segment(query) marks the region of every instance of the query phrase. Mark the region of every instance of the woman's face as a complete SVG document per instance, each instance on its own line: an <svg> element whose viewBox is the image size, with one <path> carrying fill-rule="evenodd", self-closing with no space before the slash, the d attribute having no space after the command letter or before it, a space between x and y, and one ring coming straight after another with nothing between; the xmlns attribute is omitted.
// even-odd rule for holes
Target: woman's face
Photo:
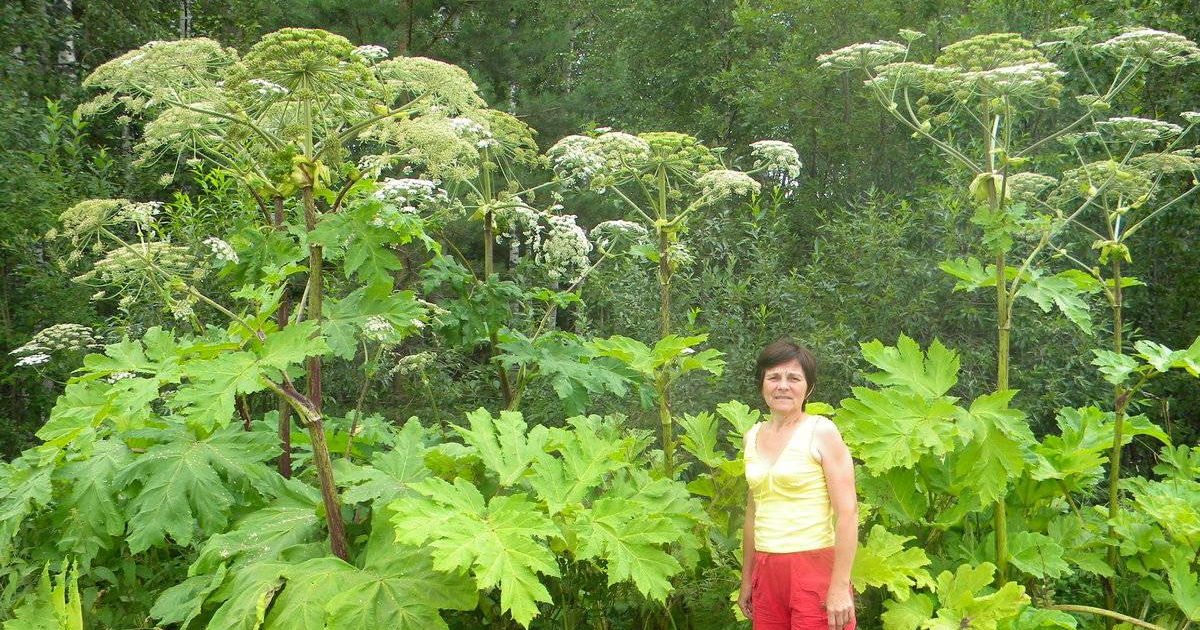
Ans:
<svg viewBox="0 0 1200 630"><path fill-rule="evenodd" d="M794 359L789 362L773 366L765 370L762 384L762 395L772 413L783 415L790 415L799 413L803 407L803 403L808 393L808 385L803 371L798 361Z"/></svg>

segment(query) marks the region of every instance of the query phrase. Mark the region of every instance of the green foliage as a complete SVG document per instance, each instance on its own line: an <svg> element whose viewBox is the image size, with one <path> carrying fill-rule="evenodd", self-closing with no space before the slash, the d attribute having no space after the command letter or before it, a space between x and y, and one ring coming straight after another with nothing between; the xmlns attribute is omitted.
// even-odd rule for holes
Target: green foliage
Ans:
<svg viewBox="0 0 1200 630"><path fill-rule="evenodd" d="M196 438L187 428L177 425L158 432L144 456L138 458L113 478L116 488L129 493L130 499L125 509L129 529L127 542L132 553L137 553L165 542L167 536L176 544L188 546L199 536L204 537L225 529L231 508L241 502L240 497L263 487L268 471L260 462L272 457L274 443L268 434L246 433L235 427L222 429L203 439Z"/></svg>
<svg viewBox="0 0 1200 630"><path fill-rule="evenodd" d="M48 564L44 567L36 589L29 600L15 610L15 617L3 624L3 630L83 630L82 604L79 591L77 568L68 562L66 567L51 581Z"/></svg>
<svg viewBox="0 0 1200 630"><path fill-rule="evenodd" d="M924 551L916 547L905 548L905 544L915 538L910 536L901 536L890 533L880 525L874 525L871 530L865 543L860 544L855 556L855 561L851 576L856 591L861 593L868 587L886 587L897 601L905 601L911 596L913 587L930 589L935 583L925 568L930 562Z"/></svg>
<svg viewBox="0 0 1200 630"><path fill-rule="evenodd" d="M615 436L615 427L597 418L575 418L570 429L527 428L519 413L503 412L496 418L482 409L469 415L471 429L458 429L473 454L477 455L495 483L496 494L486 498L481 489L460 476L452 482L432 477L409 485L419 496L402 497L389 505L398 542L430 545L436 571L469 571L481 591L499 588L501 609L526 628L538 613L538 602L553 602L544 581L550 578L563 578L562 561L582 568L601 561L609 586L629 581L645 597L662 601L671 589L669 579L695 560L699 543L691 529L707 519L679 483L663 479L654 480L627 465L638 451L628 452L628 439ZM550 545L568 550L567 558L556 557ZM678 546L679 557L670 553L670 545Z"/></svg>

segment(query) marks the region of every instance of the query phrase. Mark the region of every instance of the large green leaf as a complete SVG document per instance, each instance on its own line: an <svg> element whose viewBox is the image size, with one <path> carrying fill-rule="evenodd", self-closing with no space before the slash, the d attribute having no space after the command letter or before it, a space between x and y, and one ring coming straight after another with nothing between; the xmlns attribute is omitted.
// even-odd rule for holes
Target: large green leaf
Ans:
<svg viewBox="0 0 1200 630"><path fill-rule="evenodd" d="M1099 370L1106 380L1115 385L1122 385L1138 367L1138 363L1133 357L1108 350L1097 349L1092 351L1095 357L1092 362Z"/></svg>
<svg viewBox="0 0 1200 630"><path fill-rule="evenodd" d="M1034 479L1044 480L1053 479L1060 480L1069 490L1079 492L1091 486L1101 473L1101 467L1106 462L1113 436L1112 413L1107 414L1095 407L1061 408L1056 418L1061 435L1047 435L1034 450L1038 461L1031 473Z"/></svg>
<svg viewBox="0 0 1200 630"><path fill-rule="evenodd" d="M1022 608L1030 602L1022 586L1014 582L1008 582L993 592L990 588L996 568L988 562L975 567L963 564L953 573L944 570L937 578L937 591L940 603L936 616L922 626L930 630L961 630L968 627L978 630L995 630L999 622L1017 615Z"/></svg>
<svg viewBox="0 0 1200 630"><path fill-rule="evenodd" d="M1184 558L1178 558L1168 569L1167 574L1171 589L1171 596L1183 614L1192 622L1200 622L1200 580Z"/></svg>
<svg viewBox="0 0 1200 630"><path fill-rule="evenodd" d="M1098 290L1099 286L1094 281L1090 283L1085 281L1090 277L1070 272L1065 272L1049 276L1044 276L1032 269L1028 279L1018 287L1017 296L1029 299L1037 304L1044 313L1056 308L1070 321L1086 333L1092 332L1089 306L1083 297Z"/></svg>
<svg viewBox="0 0 1200 630"><path fill-rule="evenodd" d="M1038 578L1056 578L1070 575L1072 571L1064 559L1064 548L1050 537L1036 532L1023 531L1017 533L1010 538L1009 545L1010 560L1015 567L1028 574Z"/></svg>
<svg viewBox="0 0 1200 630"><path fill-rule="evenodd" d="M499 358L506 366L527 368L527 378L546 378L563 404L568 415L584 414L591 402L591 396L608 392L622 398L628 393L628 378L614 369L603 359L599 359L573 335L559 331L540 336L532 341L520 334L511 331L505 335L510 339L498 345L504 352Z"/></svg>
<svg viewBox="0 0 1200 630"><path fill-rule="evenodd" d="M432 551L433 567L439 571L471 571L480 590L500 587L501 611L509 612L516 621L526 627L538 613L537 602L551 602L549 593L539 580L538 573L556 577L560 574L555 556L541 539L560 536L558 530L537 506L520 495L495 496L487 504L477 489L463 479L456 479L454 485L437 478L430 478L409 486L424 497L403 497L390 504L398 542L419 545L427 542Z"/></svg>
<svg viewBox="0 0 1200 630"><path fill-rule="evenodd" d="M191 575L205 574L214 571L220 565L224 564L234 571L245 565L277 560L282 552L290 547L320 539L323 533L324 518L317 511L323 507L317 489L294 480L282 480L278 483L285 488L274 501L238 520L231 531L214 535L207 539L201 548L198 557L189 569Z"/></svg>
<svg viewBox="0 0 1200 630"><path fill-rule="evenodd" d="M544 502L550 515L555 515L569 505L580 504L592 489L601 484L608 474L627 465L621 457L624 446L620 440L607 439L582 419L573 420L573 430L563 432L557 436L559 457L540 457L533 463L533 473L528 479L528 483L537 493L538 499Z"/></svg>
<svg viewBox="0 0 1200 630"><path fill-rule="evenodd" d="M928 398L914 393L906 393L899 388L877 390L853 388L854 398L843 400L836 418L852 451L872 474L878 474L896 467L912 467L924 455L942 456L952 449L958 430L955 418L961 410L947 397Z"/></svg>
<svg viewBox="0 0 1200 630"><path fill-rule="evenodd" d="M734 429L727 434L727 441L740 452L743 447L742 439L745 433L756 423L760 420L762 414L759 410L751 408L740 401L733 400L716 405L716 414L728 421Z"/></svg>
<svg viewBox="0 0 1200 630"><path fill-rule="evenodd" d="M957 460L958 479L961 484L976 491L985 502L994 502L1004 496L1009 483L1016 480L1026 465L1025 458L1036 440L1025 422L1025 415L1018 410L1012 409L1007 405L1016 391L1008 390L980 396L974 400L968 412L958 414L960 432L967 443Z"/></svg>
<svg viewBox="0 0 1200 630"><path fill-rule="evenodd" d="M667 517L646 512L644 505L618 498L601 498L594 503L591 509L577 516L572 525L579 541L577 559L601 558L605 560L609 586L630 579L642 595L663 602L672 589L670 578L683 570L678 561L667 552L665 545L681 538L678 529Z"/></svg>
<svg viewBox="0 0 1200 630"><path fill-rule="evenodd" d="M114 478L115 487L132 495L125 505L126 520L129 524L127 542L131 551L137 553L163 542L169 536L176 544L188 546L196 539L197 528L202 537L224 529L227 525L230 508L242 501L238 488L257 483L270 473L260 462L274 457L277 451L275 440L269 434L243 431L236 427L226 427L201 440L182 427L175 425L161 431L157 437L161 442L150 447Z"/></svg>
<svg viewBox="0 0 1200 630"><path fill-rule="evenodd" d="M467 414L470 428L454 427L468 445L474 448L484 465L497 475L501 486L511 486L525 474L534 460L544 455L549 433L543 425L537 425L530 431L519 412L503 411L495 418L483 407Z"/></svg>
<svg viewBox="0 0 1200 630"><path fill-rule="evenodd" d="M405 335L415 332L418 328L414 321L425 313L412 291L392 291L392 281L387 282L360 287L339 300L329 300L323 310L322 332L331 351L336 356L347 360L354 357L360 332L368 319L375 317L384 318L398 332Z"/></svg>
<svg viewBox="0 0 1200 630"><path fill-rule="evenodd" d="M118 472L130 463L133 454L123 442L116 440L102 440L94 443L87 458L65 463L55 474L56 478L66 483L69 489L55 505L55 519L60 529L58 550L73 554L85 569L100 550L110 548L112 538L123 533L125 529L124 515L114 493L113 481Z"/></svg>
<svg viewBox="0 0 1200 630"><path fill-rule="evenodd" d="M178 624L180 630L186 630L194 619L200 615L204 603L208 596L221 586L227 575L227 568L222 564L217 566L212 574L192 576L181 583L166 589L159 594L150 612L150 616L160 621L161 625Z"/></svg>
<svg viewBox="0 0 1200 630"><path fill-rule="evenodd" d="M258 630L265 620L267 609L284 583L283 574L289 568L288 564L271 562L247 565L239 571L231 572L233 578L227 580L209 596L209 602L220 602L204 630Z"/></svg>
<svg viewBox="0 0 1200 630"><path fill-rule="evenodd" d="M328 349L323 339L316 335L319 325L310 321L295 324L267 335L263 341L254 340L248 350L223 353L213 358L190 362L187 367L192 378L180 388L171 401L172 406L181 410L189 425L202 433L227 424L233 415L237 395L253 393L267 388L263 378L277 380L282 372L292 365L299 364L308 356L324 354Z"/></svg>
<svg viewBox="0 0 1200 630"><path fill-rule="evenodd" d="M103 422L118 413L110 395L111 385L101 382L72 382L67 385L63 393L56 401L48 420L38 431L36 435L48 444L61 447L71 442L84 433L90 433Z"/></svg>
<svg viewBox="0 0 1200 630"><path fill-rule="evenodd" d="M338 459L335 463L335 479L347 488L341 498L345 503L373 502L377 500L386 503L398 497L407 490L408 485L426 478L430 474L423 461L426 449L423 440L424 430L415 418L409 420L396 436L392 449L373 453L370 466L355 466L345 459Z"/></svg>
<svg viewBox="0 0 1200 630"><path fill-rule="evenodd" d="M0 558L6 558L12 549L14 539L23 521L36 510L48 504L51 499L51 480L54 466L49 464L39 464L24 455L10 463L0 462Z"/></svg>
<svg viewBox="0 0 1200 630"><path fill-rule="evenodd" d="M82 604L78 587L78 576L75 567L68 563L64 571L51 580L48 564L44 566L38 585L22 605L14 611L15 616L3 624L3 630L83 630Z"/></svg>
<svg viewBox="0 0 1200 630"><path fill-rule="evenodd" d="M861 344L862 354L867 361L883 371L867 375L871 381L882 386L888 386L904 392L932 398L943 396L956 383L959 364L957 353L948 349L935 339L929 346L927 353L923 353L917 342L902 334L894 347L885 346L877 340Z"/></svg>
<svg viewBox="0 0 1200 630"><path fill-rule="evenodd" d="M434 570L429 550L396 545L392 529L383 511L372 520L372 529L361 569L336 558L315 558L285 570L287 584L275 600L265 624L267 630L307 630L381 628L401 630L446 629L446 625L437 611L445 609L466 610L476 607L477 593L471 581L456 573L445 573Z"/></svg>
<svg viewBox="0 0 1200 630"><path fill-rule="evenodd" d="M726 461L725 455L717 450L717 424L716 419L710 412L703 412L695 416L686 413L682 418L675 419L677 423L683 430L680 439L680 445L702 463L711 468L716 468Z"/></svg>
<svg viewBox="0 0 1200 630"><path fill-rule="evenodd" d="M969 257L964 259L960 258L942 261L938 266L941 270L957 279L952 291L968 290L967 291L996 286L995 265L988 265L986 269L979 260L973 257Z"/></svg>
<svg viewBox="0 0 1200 630"><path fill-rule="evenodd" d="M926 623L933 616L934 606L934 601L928 594L918 593L904 600L889 599L884 602L885 611L881 616L884 630L916 630Z"/></svg>
<svg viewBox="0 0 1200 630"><path fill-rule="evenodd" d="M871 530L865 544L860 544L855 556L852 572L852 582L856 591L861 593L870 586L887 588L896 600L903 601L909 598L913 588L927 588L933 586L933 579L925 568L931 563L924 551L918 547L905 548L905 544L916 537L892 534L880 525L874 525Z"/></svg>
<svg viewBox="0 0 1200 630"><path fill-rule="evenodd" d="M924 493L917 468L893 468L878 475L864 475L859 477L859 484L863 492L862 499L881 510L885 514L896 524L920 523L928 512L930 505L930 498Z"/></svg>

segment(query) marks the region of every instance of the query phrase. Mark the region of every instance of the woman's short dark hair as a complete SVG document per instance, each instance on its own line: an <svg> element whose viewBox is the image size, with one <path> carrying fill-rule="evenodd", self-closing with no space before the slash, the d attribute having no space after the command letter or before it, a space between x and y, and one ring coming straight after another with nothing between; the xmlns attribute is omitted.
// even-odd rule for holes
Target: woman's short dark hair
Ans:
<svg viewBox="0 0 1200 630"><path fill-rule="evenodd" d="M771 368L795 360L799 363L805 378L808 395L814 390L817 380L816 362L810 350L788 338L784 337L769 344L760 351L756 363L756 383L761 391L765 372Z"/></svg>

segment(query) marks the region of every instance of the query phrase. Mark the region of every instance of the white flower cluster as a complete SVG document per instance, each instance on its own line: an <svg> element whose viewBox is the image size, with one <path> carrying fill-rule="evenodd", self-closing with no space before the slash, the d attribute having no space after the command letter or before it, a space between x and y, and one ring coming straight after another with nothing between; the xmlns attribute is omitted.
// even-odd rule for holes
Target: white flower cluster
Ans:
<svg viewBox="0 0 1200 630"><path fill-rule="evenodd" d="M753 165L754 169L765 168L767 176L776 179L795 179L800 175L802 164L796 149L790 143L774 140L762 140L750 144L755 161Z"/></svg>
<svg viewBox="0 0 1200 630"><path fill-rule="evenodd" d="M390 53L388 49L382 46L374 45L363 45L357 47L351 51L351 54L361 58L369 64L380 61L387 58Z"/></svg>
<svg viewBox="0 0 1200 630"><path fill-rule="evenodd" d="M609 160L624 164L632 164L650 157L651 149L648 143L641 138L627 133L616 131L607 131L595 139L595 147Z"/></svg>
<svg viewBox="0 0 1200 630"><path fill-rule="evenodd" d="M431 203L444 204L449 203L449 198L446 192L434 181L416 178L387 178L374 194L377 199L391 205L398 207L401 211L409 213L417 213L420 206Z"/></svg>
<svg viewBox="0 0 1200 630"><path fill-rule="evenodd" d="M1007 193L1010 198L1020 201L1028 201L1034 199L1045 189L1056 184L1058 180L1054 177L1032 172L1023 172L1009 176L1005 184Z"/></svg>
<svg viewBox="0 0 1200 630"><path fill-rule="evenodd" d="M256 92L261 96L269 97L274 96L283 96L288 94L289 90L285 87L264 79L251 79L247 82L256 88Z"/></svg>
<svg viewBox="0 0 1200 630"><path fill-rule="evenodd" d="M435 357L433 352L426 351L419 353L400 357L389 371L387 376L402 375L406 375L421 371L432 363Z"/></svg>
<svg viewBox="0 0 1200 630"><path fill-rule="evenodd" d="M232 263L237 264L239 261L239 257L230 244L222 239L215 237L207 237L202 242L209 247L213 256L219 261L226 263Z"/></svg>
<svg viewBox="0 0 1200 630"><path fill-rule="evenodd" d="M362 325L362 330L367 338L379 342L393 342L398 340L397 332L391 322L381 316L371 316L366 319Z"/></svg>
<svg viewBox="0 0 1200 630"><path fill-rule="evenodd" d="M901 57L907 53L907 47L897 42L885 40L874 42L853 44L816 57L820 68L831 70L846 70L869 69L889 62Z"/></svg>
<svg viewBox="0 0 1200 630"><path fill-rule="evenodd" d="M1095 126L1101 134L1119 141L1134 143L1149 143L1164 139L1172 138L1182 133L1183 129L1178 125L1159 120L1128 116L1111 118L1107 120L1096 122Z"/></svg>
<svg viewBox="0 0 1200 630"><path fill-rule="evenodd" d="M133 202L124 204L118 214L121 219L129 221L139 226L150 226L154 221L156 216L160 211L163 204L160 202L152 201L150 202Z"/></svg>
<svg viewBox="0 0 1200 630"><path fill-rule="evenodd" d="M1057 83L1058 78L1067 75L1051 62L1030 62L1016 65L1006 66L985 70L964 72L958 75L956 82L979 93L991 96L1036 96L1043 95L1049 87Z"/></svg>
<svg viewBox="0 0 1200 630"><path fill-rule="evenodd" d="M537 251L541 244L542 227L540 223L542 214L526 205L517 205L498 211L496 218L508 226L508 234L533 251ZM498 242L502 241L505 235L498 232L496 237Z"/></svg>
<svg viewBox="0 0 1200 630"><path fill-rule="evenodd" d="M473 142L477 148L481 149L498 146L500 144L485 127L479 122L470 118L464 117L457 117L455 118L450 118L449 122L455 133Z"/></svg>
<svg viewBox="0 0 1200 630"><path fill-rule="evenodd" d="M592 245L588 240L584 230L577 225L575 215L550 215L547 220L550 226L537 253L537 261L546 267L548 276L553 279L563 278L573 283L581 278L589 263L588 256L592 249Z"/></svg>
<svg viewBox="0 0 1200 630"><path fill-rule="evenodd" d="M447 120L456 133L463 136L475 137L483 135L487 133L486 129L479 122L467 117L457 117Z"/></svg>
<svg viewBox="0 0 1200 630"><path fill-rule="evenodd" d="M939 68L932 65L906 61L885 64L877 67L875 76L864 81L864 85L877 87L885 91L889 91L894 88L910 86L920 88L925 88L947 83L954 72L946 68Z"/></svg>
<svg viewBox="0 0 1200 630"><path fill-rule="evenodd" d="M1190 125L1192 125L1200 123L1200 112L1194 111L1185 111L1180 114L1181 118Z"/></svg>
<svg viewBox="0 0 1200 630"><path fill-rule="evenodd" d="M577 135L567 136L546 151L555 173L563 183L569 186L586 187L595 183L602 187L620 172L632 172L637 170L640 164L651 157L652 151L648 143L640 137L618 131L606 131L595 138Z"/></svg>
<svg viewBox="0 0 1200 630"><path fill-rule="evenodd" d="M16 367L25 367L41 365L49 361L50 357L48 354L42 353L35 353L18 359L15 364Z"/></svg>
<svg viewBox="0 0 1200 630"><path fill-rule="evenodd" d="M91 329L86 326L70 323L64 323L51 326L39 331L25 344L13 350L10 354L21 356L15 364L20 367L41 365L49 361L51 352L89 350L100 346Z"/></svg>
<svg viewBox="0 0 1200 630"><path fill-rule="evenodd" d="M570 135L561 139L547 150L547 155L550 159L555 174L565 186L587 187L595 176L600 173L605 166L605 158L594 150L595 140L589 137L578 135Z"/></svg>
<svg viewBox="0 0 1200 630"><path fill-rule="evenodd" d="M612 250L616 246L628 245L643 241L648 235L648 230L639 223L623 220L611 220L602 222L593 227L589 234L590 238L595 242L596 246L604 250Z"/></svg>
<svg viewBox="0 0 1200 630"><path fill-rule="evenodd" d="M1145 28L1128 31L1103 42L1094 45L1095 50L1119 59L1135 59L1162 66L1176 66L1200 61L1200 47L1186 38L1177 34Z"/></svg>
<svg viewBox="0 0 1200 630"><path fill-rule="evenodd" d="M699 177L696 182L697 187L701 190L703 196L711 200L721 199L736 196L747 196L759 192L761 185L747 174L739 171L723 169L716 169L707 172Z"/></svg>

